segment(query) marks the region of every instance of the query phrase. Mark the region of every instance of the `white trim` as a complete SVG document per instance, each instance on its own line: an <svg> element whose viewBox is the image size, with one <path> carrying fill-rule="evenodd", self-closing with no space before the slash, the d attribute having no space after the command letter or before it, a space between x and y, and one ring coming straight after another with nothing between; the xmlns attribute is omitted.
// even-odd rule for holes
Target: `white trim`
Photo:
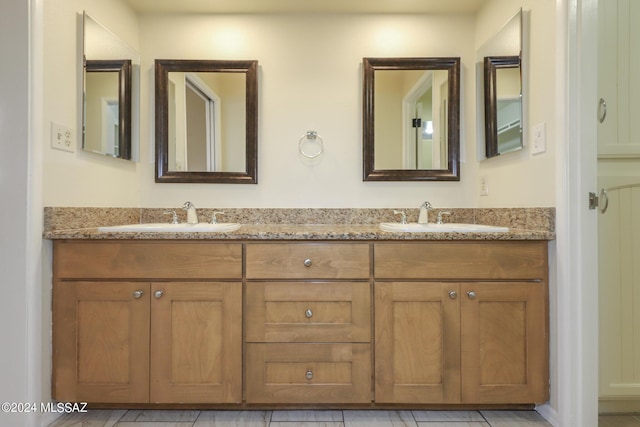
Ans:
<svg viewBox="0 0 640 427"><path fill-rule="evenodd" d="M565 25L557 25L558 32L558 81L561 86L557 92L559 99L557 103L559 109L556 170L557 174L557 293L558 399L559 426L597 427L597 393L598 352L597 331L598 326L597 303L597 212L588 210L587 193L597 188L595 107L597 87L597 51L592 47L597 46L597 0L557 0L558 19L564 20Z"/></svg>
<svg viewBox="0 0 640 427"><path fill-rule="evenodd" d="M43 155L43 122L44 72L43 68L44 52L43 44L44 36L44 0L29 0L29 117L27 201L26 211L27 219L26 248L26 304L27 338L26 346L27 368L27 401L39 402L50 398L51 330L44 325L50 325L51 313L46 302L50 301L51 278L44 274L43 249ZM28 415L24 425L32 426L49 425L49 419L44 425L42 414L37 413Z"/></svg>
<svg viewBox="0 0 640 427"><path fill-rule="evenodd" d="M559 416L558 412L547 403L547 404L535 407L535 410L548 422L554 427L560 427L560 423Z"/></svg>

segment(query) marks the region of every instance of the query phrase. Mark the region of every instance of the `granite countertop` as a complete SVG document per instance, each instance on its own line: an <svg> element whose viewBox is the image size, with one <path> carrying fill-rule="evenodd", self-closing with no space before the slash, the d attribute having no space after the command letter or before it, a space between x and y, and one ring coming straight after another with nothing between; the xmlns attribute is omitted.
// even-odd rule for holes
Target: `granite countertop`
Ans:
<svg viewBox="0 0 640 427"><path fill-rule="evenodd" d="M228 214L223 220L242 224L238 230L230 232L99 232L97 226L167 221L162 209L145 209L55 208L46 208L44 238L54 240L86 239L91 240L215 240L219 241L312 240L389 241L426 240L555 240L555 212L553 208L509 209L480 210L476 209L451 209L453 218L450 222L476 223L510 227L508 232L388 232L380 230L378 222L394 222L398 219L389 214L390 209L362 210L353 209L343 210L277 210L262 211L260 216L240 218L240 214L227 209ZM319 223L296 223L305 220L319 221ZM409 222L415 222L415 218L409 217ZM207 217L201 214L201 220Z"/></svg>

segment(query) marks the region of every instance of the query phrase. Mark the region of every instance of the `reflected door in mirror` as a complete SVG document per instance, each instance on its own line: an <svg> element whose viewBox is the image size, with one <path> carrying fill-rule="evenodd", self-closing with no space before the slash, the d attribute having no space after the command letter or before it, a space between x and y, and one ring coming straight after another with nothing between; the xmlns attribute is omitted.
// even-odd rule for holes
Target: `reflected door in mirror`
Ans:
<svg viewBox="0 0 640 427"><path fill-rule="evenodd" d="M232 73L193 73L171 72L169 76L169 121L168 125L169 145L168 158L170 171L213 172L243 172L246 168L246 130L244 125L246 121L246 79L244 74Z"/></svg>
<svg viewBox="0 0 640 427"><path fill-rule="evenodd" d="M376 107L374 120L375 126L375 155L375 169L400 169L411 170L434 169L446 169L447 165L448 142L446 128L448 93L448 73L443 70L385 70L376 73L375 86Z"/></svg>

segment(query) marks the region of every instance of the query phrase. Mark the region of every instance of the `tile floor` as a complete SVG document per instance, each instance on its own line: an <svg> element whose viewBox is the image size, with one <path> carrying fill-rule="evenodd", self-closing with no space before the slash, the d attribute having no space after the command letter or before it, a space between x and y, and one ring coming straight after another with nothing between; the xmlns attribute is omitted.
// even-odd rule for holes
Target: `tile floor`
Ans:
<svg viewBox="0 0 640 427"><path fill-rule="evenodd" d="M67 414L52 423L49 427L212 427L351 427L534 427L550 427L548 423L534 411L433 411L331 410L309 411L302 410L284 411L195 411L170 410L90 410L86 413L76 414ZM622 425L612 424L610 426L622 427Z"/></svg>

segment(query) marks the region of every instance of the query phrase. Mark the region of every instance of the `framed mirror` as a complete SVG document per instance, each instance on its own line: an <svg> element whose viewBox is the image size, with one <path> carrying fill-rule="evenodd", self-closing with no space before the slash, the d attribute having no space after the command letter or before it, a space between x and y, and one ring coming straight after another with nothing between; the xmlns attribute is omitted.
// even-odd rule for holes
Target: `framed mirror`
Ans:
<svg viewBox="0 0 640 427"><path fill-rule="evenodd" d="M89 15L84 12L83 19L84 36L83 71L82 146L85 151L128 160L132 160L133 118L132 102L133 94L133 75L139 60L138 53Z"/></svg>
<svg viewBox="0 0 640 427"><path fill-rule="evenodd" d="M257 136L258 114L257 83L257 61L175 60L155 60L156 182L187 183L228 183L257 184Z"/></svg>
<svg viewBox="0 0 640 427"><path fill-rule="evenodd" d="M477 79L482 92L479 94L478 113L479 123L483 124L482 134L484 142L484 154L487 159L522 149L524 145L524 128L523 63L523 12L519 10L490 40L481 47L477 53L477 71L481 77Z"/></svg>
<svg viewBox="0 0 640 427"><path fill-rule="evenodd" d="M523 144L522 119L522 95L520 56L497 56L484 58L484 90L486 157L489 158L522 148Z"/></svg>
<svg viewBox="0 0 640 427"><path fill-rule="evenodd" d="M83 146L85 150L105 154L124 159L131 159L131 60L127 59L119 60L86 60L85 65L85 98L84 109L85 113L84 128L84 142Z"/></svg>
<svg viewBox="0 0 640 427"><path fill-rule="evenodd" d="M415 181L419 180L442 181L456 181L460 179L459 163L460 58L363 58L364 79L363 102L363 143L364 181Z"/></svg>

